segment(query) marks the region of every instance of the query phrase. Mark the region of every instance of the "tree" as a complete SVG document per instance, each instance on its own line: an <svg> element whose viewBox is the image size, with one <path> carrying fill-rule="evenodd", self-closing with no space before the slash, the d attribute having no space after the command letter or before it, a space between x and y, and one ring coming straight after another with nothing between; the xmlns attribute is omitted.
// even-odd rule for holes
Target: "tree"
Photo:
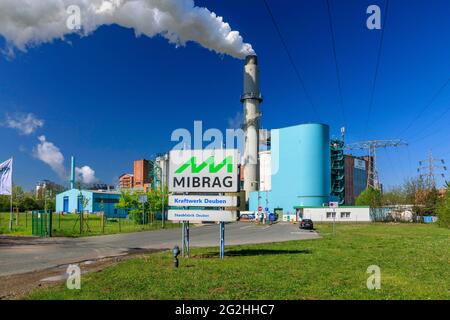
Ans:
<svg viewBox="0 0 450 320"><path fill-rule="evenodd" d="M135 205L136 205L137 201L137 197L135 198L132 192L128 190L123 190L122 189L121 196L118 203L115 206L116 208L128 211L132 210Z"/></svg>
<svg viewBox="0 0 450 320"><path fill-rule="evenodd" d="M356 198L355 204L361 206L366 205L364 206L369 206L372 208L380 207L382 204L382 195L380 190L375 189L371 187L370 187L366 189Z"/></svg>
<svg viewBox="0 0 450 320"><path fill-rule="evenodd" d="M442 226L443 227L450 228L450 186L449 182L446 182L446 191L442 200L438 205L436 210L438 217L438 225Z"/></svg>
<svg viewBox="0 0 450 320"><path fill-rule="evenodd" d="M116 204L116 208L126 210L131 218L138 223L143 223L149 219L144 219L144 212L149 213L152 215L162 209L162 194L161 189L151 189L146 193L142 191L138 190L136 191L124 190L121 192L121 196L118 203ZM139 203L138 199L140 195L147 195L147 202L144 204ZM165 206L167 206L167 187L164 191Z"/></svg>
<svg viewBox="0 0 450 320"><path fill-rule="evenodd" d="M33 197L27 196L24 200L22 204L21 211L28 211L37 210L39 209L39 205L35 199Z"/></svg>
<svg viewBox="0 0 450 320"><path fill-rule="evenodd" d="M383 193L382 196L382 204L385 205L392 205L407 204L406 195L402 187L395 187L390 190Z"/></svg>
<svg viewBox="0 0 450 320"><path fill-rule="evenodd" d="M423 204L424 197L423 196L425 192L426 189L425 182L422 177L418 177L420 178L415 178L407 179L404 184L403 188L405 195L405 199L408 205L409 204L418 205Z"/></svg>
<svg viewBox="0 0 450 320"><path fill-rule="evenodd" d="M21 186L15 185L14 184L12 191L12 199L13 207L15 208L19 208L20 212L22 210L20 210L23 205L23 201L24 201L26 197L24 192Z"/></svg>
<svg viewBox="0 0 450 320"><path fill-rule="evenodd" d="M447 192L449 188L450 190L450 181L445 181L445 187L447 190Z"/></svg>

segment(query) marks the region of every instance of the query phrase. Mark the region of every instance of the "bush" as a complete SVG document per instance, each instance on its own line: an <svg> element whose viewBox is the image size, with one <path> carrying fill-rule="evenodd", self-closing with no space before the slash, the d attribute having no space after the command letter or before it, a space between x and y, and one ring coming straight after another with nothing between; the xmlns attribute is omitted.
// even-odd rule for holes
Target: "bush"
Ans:
<svg viewBox="0 0 450 320"><path fill-rule="evenodd" d="M438 224L443 227L450 228L450 191L448 188L447 190L444 197L444 198L438 206L437 209L438 220Z"/></svg>
<svg viewBox="0 0 450 320"><path fill-rule="evenodd" d="M380 190L375 189L371 187L370 187L366 189L359 195L355 201L355 204L359 206L369 206L372 208L380 207L382 203L382 195Z"/></svg>

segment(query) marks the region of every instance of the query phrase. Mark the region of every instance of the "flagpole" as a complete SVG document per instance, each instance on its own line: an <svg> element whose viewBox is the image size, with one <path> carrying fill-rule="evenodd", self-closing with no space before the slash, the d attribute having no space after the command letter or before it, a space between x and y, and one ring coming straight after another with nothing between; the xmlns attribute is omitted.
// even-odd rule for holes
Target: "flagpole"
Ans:
<svg viewBox="0 0 450 320"><path fill-rule="evenodd" d="M11 195L9 205L9 231L12 231L12 222L13 218L12 209L12 194L13 186L12 171L12 167L14 159L14 157L11 157Z"/></svg>

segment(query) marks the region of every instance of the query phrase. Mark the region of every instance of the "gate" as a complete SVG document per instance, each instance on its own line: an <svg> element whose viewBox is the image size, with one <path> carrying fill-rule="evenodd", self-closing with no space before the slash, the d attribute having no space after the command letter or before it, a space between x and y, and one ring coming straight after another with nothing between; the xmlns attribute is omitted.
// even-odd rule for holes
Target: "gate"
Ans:
<svg viewBox="0 0 450 320"><path fill-rule="evenodd" d="M46 210L34 210L36 211L32 211L32 232L33 236L46 237L51 237L52 235L52 213L50 210L44 211Z"/></svg>

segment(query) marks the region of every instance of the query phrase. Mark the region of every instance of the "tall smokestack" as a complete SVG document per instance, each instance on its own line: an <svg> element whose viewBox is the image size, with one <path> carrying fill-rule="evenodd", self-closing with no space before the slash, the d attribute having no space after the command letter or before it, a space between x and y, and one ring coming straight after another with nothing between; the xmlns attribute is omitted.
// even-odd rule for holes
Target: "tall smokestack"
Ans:
<svg viewBox="0 0 450 320"><path fill-rule="evenodd" d="M75 187L75 160L74 156L71 156L71 172L70 185L70 189L74 189Z"/></svg>
<svg viewBox="0 0 450 320"><path fill-rule="evenodd" d="M257 56L255 55L248 55L246 59L244 70L244 91L241 100L244 110L244 126L245 136L244 159L244 189L247 193L248 198L248 192L259 190L259 123L260 113L259 106L263 99L260 92L259 83L259 70Z"/></svg>

